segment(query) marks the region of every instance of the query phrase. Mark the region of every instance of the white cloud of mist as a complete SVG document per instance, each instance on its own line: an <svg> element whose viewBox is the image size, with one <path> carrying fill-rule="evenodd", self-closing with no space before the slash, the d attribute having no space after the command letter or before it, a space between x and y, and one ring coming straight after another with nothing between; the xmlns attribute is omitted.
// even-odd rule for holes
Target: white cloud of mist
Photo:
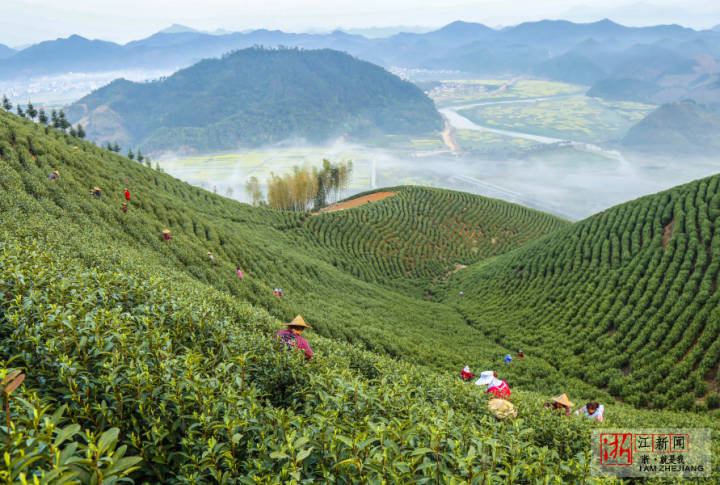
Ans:
<svg viewBox="0 0 720 485"><path fill-rule="evenodd" d="M264 184L271 170L280 175L291 171L294 165L320 166L323 157L335 162L349 158L353 160L354 170L349 195L371 189L372 162L376 164L377 188L409 184L426 185L464 191L513 202L573 220L578 220L615 205L683 183L720 172L720 159L684 160L680 165L674 157L668 159L633 156L625 163L611 159L600 162L594 156L584 161L582 152L572 161L562 158L556 160L537 156L519 160L493 160L470 155L459 157L448 154L423 157L406 156L399 153L338 142L327 146L312 146L301 143L295 146L269 147L254 151L262 153L262 162L251 166L245 163L229 164L227 158L222 162L194 162L191 167L177 158L169 157L161 160L160 165L170 174L195 185L211 190L216 186L218 195L226 195L227 186L233 189L232 198L244 202L250 202L243 187L250 176L255 175ZM237 157L246 160L247 155Z"/></svg>

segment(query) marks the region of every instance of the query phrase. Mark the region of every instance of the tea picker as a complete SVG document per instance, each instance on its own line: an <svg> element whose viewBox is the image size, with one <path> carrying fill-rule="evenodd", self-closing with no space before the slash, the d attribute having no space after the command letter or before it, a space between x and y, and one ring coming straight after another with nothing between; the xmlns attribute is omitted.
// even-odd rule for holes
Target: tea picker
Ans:
<svg viewBox="0 0 720 485"><path fill-rule="evenodd" d="M561 395L551 398L551 402L544 403L544 407L562 411L565 416L571 416L571 410L569 409L575 405L571 402L566 394L561 394Z"/></svg>
<svg viewBox="0 0 720 485"><path fill-rule="evenodd" d="M486 392L491 394L497 398L509 398L511 394L510 388L506 381L501 380L497 377L497 373L491 370L489 371L483 371L480 376L480 378L474 384L479 386L486 385L487 387Z"/></svg>
<svg viewBox="0 0 720 485"><path fill-rule="evenodd" d="M292 321L286 324L286 328L279 331L275 334L276 338L281 342L289 349L298 349L304 351L306 360L310 360L314 354L307 341L301 335L306 328L313 328L307 325L301 315L297 315Z"/></svg>
<svg viewBox="0 0 720 485"><path fill-rule="evenodd" d="M471 379L475 377L470 371L470 366L466 365L461 372L461 377L463 380L467 380Z"/></svg>

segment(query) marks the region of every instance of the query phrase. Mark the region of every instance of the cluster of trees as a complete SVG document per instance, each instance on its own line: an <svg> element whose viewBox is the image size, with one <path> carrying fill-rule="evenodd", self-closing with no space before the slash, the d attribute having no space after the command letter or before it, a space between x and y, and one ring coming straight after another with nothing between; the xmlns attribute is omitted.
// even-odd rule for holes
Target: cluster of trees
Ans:
<svg viewBox="0 0 720 485"><path fill-rule="evenodd" d="M323 159L322 169L295 166L292 172L282 176L272 173L271 178L267 180L267 203L262 200L262 191L259 181L256 177L251 177L246 184L246 192L252 201L253 205L267 205L275 209L297 211L318 210L328 204L337 201L343 191L347 190L352 171L352 161L345 161L334 164L327 159Z"/></svg>
<svg viewBox="0 0 720 485"><path fill-rule="evenodd" d="M57 110L53 109L49 117L43 108L38 109L29 101L25 109L18 103L16 106L16 112L18 116L38 122L43 125L52 127L66 132L71 136L83 139L86 137L86 133L81 123L74 126L67 120L63 110ZM11 112L13 105L4 94L1 105L5 111Z"/></svg>
<svg viewBox="0 0 720 485"><path fill-rule="evenodd" d="M58 129L69 134L70 136L83 139L87 136L84 127L79 123L74 127L67 119L65 113L62 109L58 110L52 109L49 117L43 108L37 108L29 101L25 109L19 104L16 105L16 113L18 116L38 122L43 125ZM151 168L150 157L143 155L139 149L136 155L130 148L126 156L132 160L136 160L141 163L143 162ZM0 105L5 111L12 112L13 105L4 94ZM109 141L104 148L109 151L118 153L122 150L116 141L113 145Z"/></svg>

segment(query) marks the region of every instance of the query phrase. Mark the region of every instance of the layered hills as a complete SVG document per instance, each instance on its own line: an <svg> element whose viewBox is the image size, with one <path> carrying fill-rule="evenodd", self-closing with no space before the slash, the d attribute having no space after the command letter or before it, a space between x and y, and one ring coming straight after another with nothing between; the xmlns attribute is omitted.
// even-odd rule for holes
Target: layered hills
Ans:
<svg viewBox="0 0 720 485"><path fill-rule="evenodd" d="M228 149L276 142L295 137L317 142L336 137L360 137L383 133L399 134L432 132L442 128L442 120L433 103L420 89L377 66L336 51L283 49L271 50L251 48L229 54L219 59L204 60L165 79L144 83L117 80L81 99L68 109L68 118L85 126L89 138L98 141L117 141L124 145L139 146L148 151L183 148L198 150Z"/></svg>
<svg viewBox="0 0 720 485"><path fill-rule="evenodd" d="M10 57L16 53L17 52L13 49L9 47L2 44L0 44L0 59L2 59Z"/></svg>
<svg viewBox="0 0 720 485"><path fill-rule="evenodd" d="M309 49L332 48L383 66L411 69L456 70L464 77L533 75L560 81L585 84L592 87L597 96L606 96L660 104L703 95L703 103L720 102L720 94L715 90L706 90L720 77L720 32L713 30L698 31L676 25L627 27L606 19L598 22L576 23L560 20L541 20L495 30L482 24L457 21L429 33L400 33L383 38L372 39L339 31L328 34L298 34L264 30L216 35L180 28L159 32L147 38L121 45L87 39L77 36L40 43L17 52L0 62L0 78L11 79L66 72L158 69L175 70L188 66L204 58L220 56L230 51L260 45L268 47L287 46ZM631 84L640 81L646 83L650 90L634 91ZM617 87L609 91L607 81L613 81Z"/></svg>
<svg viewBox="0 0 720 485"><path fill-rule="evenodd" d="M282 212L247 206L194 187L61 132L0 111L0 265L0 321L2 376L17 368L27 376L8 401L14 420L7 455L19 473L75 478L83 483L127 475L137 483L313 481L339 483L504 480L510 468L517 483L547 480L565 483L589 481L590 424L587 420L558 418L541 407L550 395L566 391L577 404L593 397L607 404L605 427L697 426L718 429L716 383L718 361L716 228L720 190L718 175L619 206L575 224L513 204L445 190L397 187L391 197L344 211L319 214ZM475 370L495 367L510 384L520 419L500 422L489 414L485 394L455 376L465 363ZM317 355L309 364L274 342L273 332L300 312L315 329L307 336ZM520 347L527 356L501 368L502 356ZM646 411L613 400L612 395L638 407L693 409L697 412ZM126 186L132 193L127 214L119 210ZM92 186L102 187L102 199L87 195ZM60 179L50 183L46 175L57 168ZM272 288L283 287L286 297L274 297ZM172 230L170 242L160 236L164 228ZM717 471L703 483L717 482Z"/></svg>
<svg viewBox="0 0 720 485"><path fill-rule="evenodd" d="M628 149L660 155L678 155L711 157L720 154L720 114L692 101L687 100L682 102L672 103L660 106L631 128L622 140L622 145Z"/></svg>

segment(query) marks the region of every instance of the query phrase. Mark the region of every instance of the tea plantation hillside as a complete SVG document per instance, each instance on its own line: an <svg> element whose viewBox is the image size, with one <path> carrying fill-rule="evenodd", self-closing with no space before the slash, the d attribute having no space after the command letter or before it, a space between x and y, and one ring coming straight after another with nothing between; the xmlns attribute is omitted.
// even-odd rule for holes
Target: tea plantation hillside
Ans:
<svg viewBox="0 0 720 485"><path fill-rule="evenodd" d="M577 377L631 404L644 407L706 410L718 407L718 367L720 363L720 294L718 290L718 272L720 265L720 176L714 176L620 205L495 259L491 264L467 269L453 278L452 286L466 288L466 298L459 300L451 290L447 296L474 326L486 332L501 345L523 349L547 359L569 376Z"/></svg>
<svg viewBox="0 0 720 485"><path fill-rule="evenodd" d="M29 233L4 221L0 251L0 380L11 382L20 370L26 377L21 387L13 390L8 401L11 427L0 427L0 450L5 458L1 472L6 483L69 483L111 483L128 474L137 483L199 484L204 483L437 483L455 478L470 483L501 480L509 468L520 481L535 481L547 477L557 483L580 480L587 476L588 423L581 419L557 424L549 413L529 416L512 424L497 421L487 413L486 398L451 375L442 375L373 354L342 341L311 337L317 355L307 367L301 353L286 351L272 338L280 323L268 314L173 269L159 270L142 257L135 261L128 250L106 250L104 256L126 262L122 272L94 269L76 247L69 248L53 238ZM539 407L538 396L515 399L518 406ZM62 233L63 224L49 220L47 230Z"/></svg>
<svg viewBox="0 0 720 485"><path fill-rule="evenodd" d="M460 192L420 187L401 187L396 195L384 199L382 203L373 203L351 210L320 214L307 220L303 227L302 235L322 249L318 257L340 262L345 270L367 281L389 284L394 288L425 289L418 287L418 280L429 283L465 266L507 251L569 224L556 217L514 204Z"/></svg>
<svg viewBox="0 0 720 485"><path fill-rule="evenodd" d="M541 407L550 394L562 388L576 399L600 398L608 404L604 426L690 426L719 428L716 414L643 410L612 402L607 395L532 355L507 369L519 418L500 422L488 414L486 395L455 377L460 364L494 367L505 351L490 328L478 330L451 305L417 298L409 287L391 291L390 280L402 272L388 271L381 286L347 274L337 260L342 243L313 242L330 215L291 214L250 207L214 195L60 133L0 111L0 384L7 407L0 411L0 479L7 483L155 484L394 483L613 483L589 477L590 430L595 426L587 420L558 418ZM285 351L272 337L275 331L298 312L317 329L308 336L317 356L306 366L301 353ZM419 286L442 287L447 268L464 257L459 243L457 251L441 265L415 278ZM483 207L507 207L508 214L523 218L536 234L564 224L552 218L532 222L533 213L496 202L482 202ZM488 238L496 226L486 220L492 209L474 216ZM119 210L126 185L132 193L128 214ZM510 253L479 262L488 266L502 265ZM98 185L104 190L101 200L90 197L87 188ZM417 241L434 241L431 230L421 229ZM518 243L532 237L513 225ZM271 295L277 285L287 291L284 300ZM470 263L495 253L479 249ZM46 174L58 168L60 179L52 184ZM172 229L172 241L159 238L164 227ZM720 454L717 439L713 444L715 471ZM529 247L556 240L551 233ZM235 275L237 264L246 272L244 282ZM208 262L206 250L212 250L219 263ZM718 472L700 483L718 483ZM409 191L424 197L443 192ZM519 387L523 376L534 381Z"/></svg>
<svg viewBox="0 0 720 485"><path fill-rule="evenodd" d="M432 279L446 276L457 262L471 263L564 225L557 219L510 204L445 192L403 189L397 200L404 202L395 212L382 209L390 200L357 210L370 216L375 225L389 224L403 209L416 220L428 194L445 202L432 209L434 222L446 225L444 259L434 263L417 259L424 270L414 284L382 287L371 282L399 274L391 261L369 264L363 271L352 259L352 241L343 231L355 231L355 227L338 228L332 221L348 217L343 212L318 216L250 207L193 187L135 162L48 129L1 112L0 145L2 187L8 200L8 216L25 231L63 241L93 267L115 271L130 264L121 254L131 252L131 258L160 271L179 270L238 299L265 308L280 319L290 319L301 312L319 333L353 342L361 347L445 369L455 368L481 355L497 355L503 350L474 332L454 309L414 297L423 296ZM416 223L417 230L391 242L404 247L413 242L425 256L440 241L435 228ZM469 228L502 242L496 246L479 244L478 251L468 251L465 239ZM457 334L467 335L471 342L460 352L454 351ZM132 193L127 215L120 210L125 187ZM64 229L60 234L49 231L46 226L50 220L59 222ZM503 211L518 216L505 224L495 222ZM100 200L89 195L89 188L99 186L104 192ZM50 184L46 175L58 168L60 180ZM275 287L283 288L286 296L280 300L272 294ZM164 228L172 230L169 244L160 237ZM454 214L452 207L456 200L467 214ZM246 274L243 281L235 274L238 267ZM212 252L218 264L211 263L206 252ZM393 271L386 273L376 270L386 265ZM397 220L409 221L409 216L399 214Z"/></svg>

